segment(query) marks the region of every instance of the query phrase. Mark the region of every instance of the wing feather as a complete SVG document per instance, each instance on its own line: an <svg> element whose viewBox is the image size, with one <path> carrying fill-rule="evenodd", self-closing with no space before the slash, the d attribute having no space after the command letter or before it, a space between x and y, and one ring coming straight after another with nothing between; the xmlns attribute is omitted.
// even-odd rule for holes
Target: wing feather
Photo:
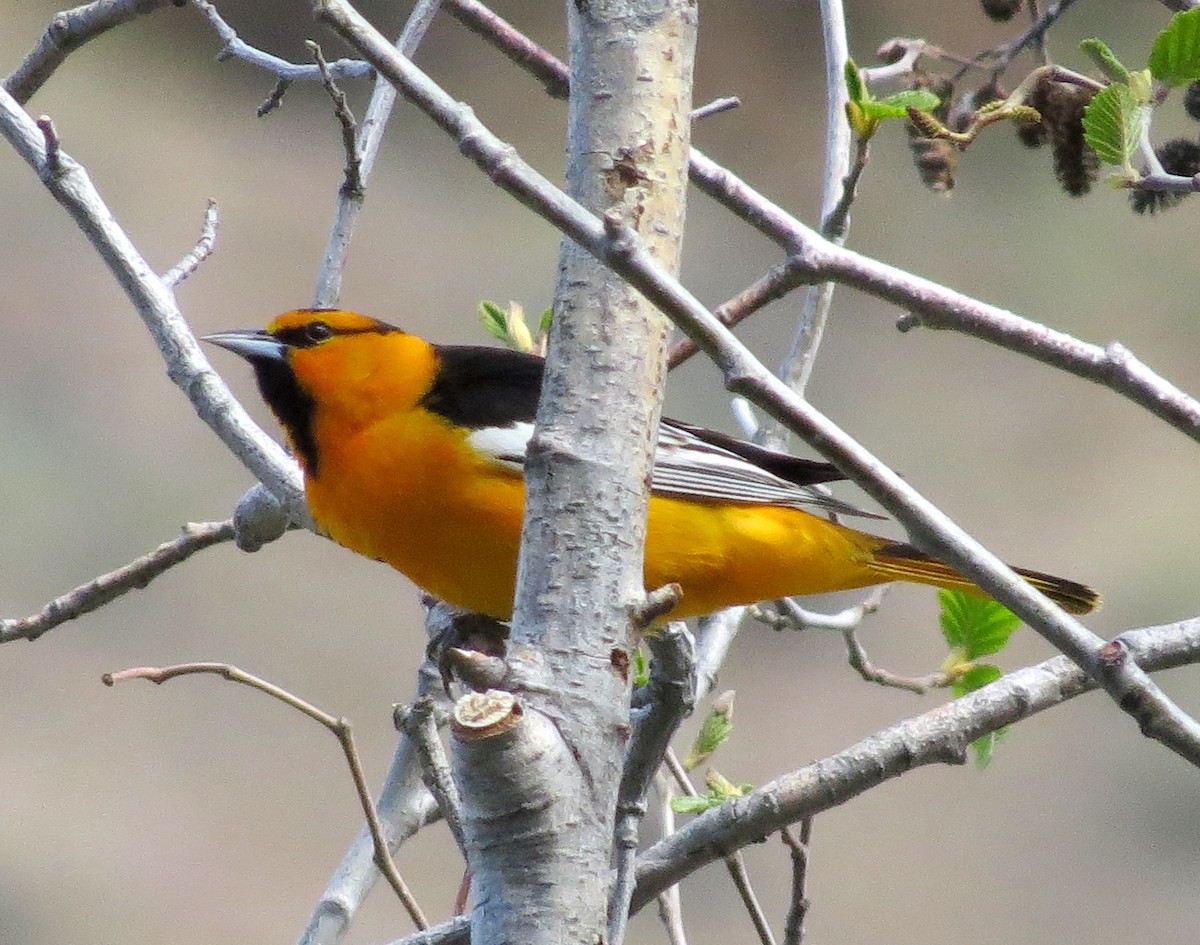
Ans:
<svg viewBox="0 0 1200 945"><path fill-rule="evenodd" d="M705 501L773 505L872 518L879 517L834 498L813 487L818 483L844 478L831 466L779 453L686 424L666 419L661 422L651 486L656 494ZM471 431L467 440L477 452L506 469L521 472L533 424L523 420L501 427L484 427ZM773 468L788 473L788 478L775 474ZM737 450L724 446L730 442Z"/></svg>

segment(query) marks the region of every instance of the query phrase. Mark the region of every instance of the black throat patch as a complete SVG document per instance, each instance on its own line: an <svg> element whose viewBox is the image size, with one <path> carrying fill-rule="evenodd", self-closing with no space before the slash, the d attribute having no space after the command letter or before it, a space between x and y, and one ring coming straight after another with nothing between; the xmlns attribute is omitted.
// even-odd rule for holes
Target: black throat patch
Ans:
<svg viewBox="0 0 1200 945"><path fill-rule="evenodd" d="M313 429L316 402L300 386L291 368L284 362L272 359L254 359L252 363L261 395L284 427L306 473L315 478L318 474L320 458Z"/></svg>

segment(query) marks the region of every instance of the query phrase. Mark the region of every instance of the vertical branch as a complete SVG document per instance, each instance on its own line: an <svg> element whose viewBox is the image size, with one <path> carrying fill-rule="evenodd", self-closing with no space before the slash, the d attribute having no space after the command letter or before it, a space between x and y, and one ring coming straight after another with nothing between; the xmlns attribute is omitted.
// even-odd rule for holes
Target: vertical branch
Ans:
<svg viewBox="0 0 1200 945"><path fill-rule="evenodd" d="M314 293L314 307L333 307L338 301L349 244L358 215L364 203L365 195L361 187L356 191L343 189L339 192L338 207L323 258ZM383 77L378 77L356 140L360 184L364 186L371 172L383 138L383 134L395 103L397 93L393 85ZM440 6L440 0L419 0L395 45L404 57L411 57L423 39Z"/></svg>
<svg viewBox="0 0 1200 945"><path fill-rule="evenodd" d="M526 466L528 496L514 622L513 644L535 646L544 660L545 690L535 698L569 748L570 767L528 766L525 777L580 786L583 795L562 800L574 811L551 843L536 835L503 845L476 845L471 848L476 902L473 941L502 941L506 929L522 928L522 943L604 941L615 802L628 723L630 614L641 603L647 489L665 367L666 320L642 296L576 244L564 241L543 396ZM696 16L694 0L599 0L568 5L572 71L568 144L568 191L589 210L605 217L611 231L628 226L642 235L662 265L677 272L686 188ZM537 872L514 867L533 860ZM475 826L467 819L468 842Z"/></svg>
<svg viewBox="0 0 1200 945"><path fill-rule="evenodd" d="M842 0L821 0L820 5L825 56L827 96L823 191L821 207L822 228L826 236L840 246L844 244L849 221L846 215L839 212L851 165L851 133L845 113L847 94L844 77L845 66L849 58L845 18ZM801 315L789 354L780 369L780 376L794 390L802 395L809 381L832 301L834 282L824 282L810 287L805 292Z"/></svg>

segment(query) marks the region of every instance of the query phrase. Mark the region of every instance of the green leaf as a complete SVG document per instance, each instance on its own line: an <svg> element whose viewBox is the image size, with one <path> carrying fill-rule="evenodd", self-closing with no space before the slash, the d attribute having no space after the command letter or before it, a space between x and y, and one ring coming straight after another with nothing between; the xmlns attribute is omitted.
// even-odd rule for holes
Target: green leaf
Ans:
<svg viewBox="0 0 1200 945"><path fill-rule="evenodd" d="M507 312L494 302L482 301L479 305L479 311L480 319L484 329L494 337L503 342L508 342Z"/></svg>
<svg viewBox="0 0 1200 945"><path fill-rule="evenodd" d="M1102 162L1122 167L1128 166L1129 159L1136 149L1141 118L1140 107L1133 91L1126 85L1111 85L1097 93L1085 109L1083 120L1085 142L1096 152Z"/></svg>
<svg viewBox="0 0 1200 945"><path fill-rule="evenodd" d="M753 791L753 785L747 783L735 784L714 769L710 769L706 774L705 781L711 795L724 799L731 799L745 796Z"/></svg>
<svg viewBox="0 0 1200 945"><path fill-rule="evenodd" d="M844 75L849 101L853 103L860 104L870 97L862 80L858 67L852 59L848 59L844 68Z"/></svg>
<svg viewBox="0 0 1200 945"><path fill-rule="evenodd" d="M703 795L695 797L689 796L676 797L671 800L671 806L673 811L678 814L698 814L719 806L725 802L725 798L717 798L710 795Z"/></svg>
<svg viewBox="0 0 1200 945"><path fill-rule="evenodd" d="M1080 47L1083 52L1091 58L1109 81L1115 83L1128 84L1130 77L1129 70L1120 62L1107 44L1097 38L1090 38L1082 41Z"/></svg>
<svg viewBox="0 0 1200 945"><path fill-rule="evenodd" d="M845 109L849 125L856 138L865 141L870 139L877 130L879 122L868 118L864 111L863 105L857 102L850 101L845 104Z"/></svg>
<svg viewBox="0 0 1200 945"><path fill-rule="evenodd" d="M677 813L699 813L718 807L731 800L745 796L753 791L753 784L734 784L714 770L710 770L706 776L707 792L703 795L695 797L688 796L673 798L671 802L672 809Z"/></svg>
<svg viewBox="0 0 1200 945"><path fill-rule="evenodd" d="M553 310L550 307L543 312L539 322L538 332L539 336L545 336L549 333L553 317Z"/></svg>
<svg viewBox="0 0 1200 945"><path fill-rule="evenodd" d="M700 731L683 762L684 769L690 771L707 761L732 735L734 726L732 721L734 692L728 691L720 695L714 702L712 708L702 724Z"/></svg>
<svg viewBox="0 0 1200 945"><path fill-rule="evenodd" d="M650 659L643 647L639 646L635 651L634 656L634 673L633 686L635 689L644 686L649 682L650 674Z"/></svg>
<svg viewBox="0 0 1200 945"><path fill-rule="evenodd" d="M974 752L976 765L979 770L986 769L992 760L996 748L1006 740L1010 730L1006 726L989 734L982 736L971 743L971 748Z"/></svg>
<svg viewBox="0 0 1200 945"><path fill-rule="evenodd" d="M925 112L932 112L940 103L938 96L926 89L912 89L899 92L879 100L873 100L865 104L865 110L869 116L883 118L907 118L909 107Z"/></svg>
<svg viewBox="0 0 1200 945"><path fill-rule="evenodd" d="M952 690L956 698L977 690L1001 678L1003 674L1000 668L991 664L977 664L957 679L952 686Z"/></svg>
<svg viewBox="0 0 1200 945"><path fill-rule="evenodd" d="M1149 69L1154 78L1170 86L1182 86L1200 79L1200 6L1174 15L1166 28L1156 37L1150 54Z"/></svg>
<svg viewBox="0 0 1200 945"><path fill-rule="evenodd" d="M940 621L947 644L952 648L961 648L967 659L973 660L999 652L1006 646L1010 636L1020 624L1019 618L998 602L962 592L942 590L938 595L941 608Z"/></svg>

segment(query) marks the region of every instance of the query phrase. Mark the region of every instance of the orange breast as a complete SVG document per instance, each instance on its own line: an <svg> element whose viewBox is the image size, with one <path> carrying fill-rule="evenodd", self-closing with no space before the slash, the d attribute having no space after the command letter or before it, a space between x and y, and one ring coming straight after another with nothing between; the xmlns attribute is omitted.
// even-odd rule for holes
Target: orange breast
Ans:
<svg viewBox="0 0 1200 945"><path fill-rule="evenodd" d="M413 410L374 424L349 437L321 437L318 418L317 440L323 444L319 475L306 481L307 500L316 523L334 540L355 552L386 562L407 575L422 588L456 606L504 619L511 615L525 489L520 478L480 459L459 435L447 435L445 425L434 416Z"/></svg>

